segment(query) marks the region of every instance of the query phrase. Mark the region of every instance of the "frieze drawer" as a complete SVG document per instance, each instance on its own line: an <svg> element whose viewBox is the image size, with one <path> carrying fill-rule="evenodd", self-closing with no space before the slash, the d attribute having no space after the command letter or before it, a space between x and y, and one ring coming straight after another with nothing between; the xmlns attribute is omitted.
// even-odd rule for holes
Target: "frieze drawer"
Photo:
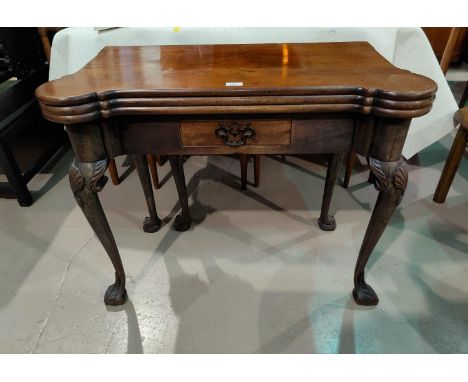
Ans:
<svg viewBox="0 0 468 382"><path fill-rule="evenodd" d="M185 121L180 123L180 133L181 145L186 147L203 146L225 146L236 147L253 145L258 146L286 146L291 144L291 120L227 120L223 121Z"/></svg>

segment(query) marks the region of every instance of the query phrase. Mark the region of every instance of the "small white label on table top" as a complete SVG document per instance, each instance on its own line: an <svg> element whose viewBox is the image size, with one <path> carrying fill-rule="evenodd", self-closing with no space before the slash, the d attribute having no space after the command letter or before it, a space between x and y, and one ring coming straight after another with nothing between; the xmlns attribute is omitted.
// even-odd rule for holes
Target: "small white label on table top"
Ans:
<svg viewBox="0 0 468 382"><path fill-rule="evenodd" d="M243 82L227 82L226 81L225 86L230 87L243 86Z"/></svg>

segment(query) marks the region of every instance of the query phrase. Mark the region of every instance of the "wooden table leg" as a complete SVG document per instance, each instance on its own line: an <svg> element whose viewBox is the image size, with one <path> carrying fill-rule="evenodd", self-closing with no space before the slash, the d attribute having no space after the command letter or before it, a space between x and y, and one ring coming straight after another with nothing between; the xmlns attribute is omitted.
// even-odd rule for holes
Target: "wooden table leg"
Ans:
<svg viewBox="0 0 468 382"><path fill-rule="evenodd" d="M356 153L352 152L350 152L347 156L346 168L343 182L343 186L344 188L348 188L350 180L354 166L357 157Z"/></svg>
<svg viewBox="0 0 468 382"><path fill-rule="evenodd" d="M179 201L181 206L182 211L180 215L176 216L174 227L176 231L187 231L190 227L192 222L188 205L188 198L185 180L183 165L183 161L182 156L169 156L169 159L173 175L176 185L179 197Z"/></svg>
<svg viewBox="0 0 468 382"><path fill-rule="evenodd" d="M328 166L321 210L321 214L318 220L319 227L325 231L332 231L336 229L336 222L333 216L329 216L329 209L334 188L341 165L343 161L344 154L331 154Z"/></svg>
<svg viewBox="0 0 468 382"><path fill-rule="evenodd" d="M255 155L254 156L254 186L257 187L259 186L260 176L260 163L261 155L257 155L259 154Z"/></svg>
<svg viewBox="0 0 468 382"><path fill-rule="evenodd" d="M241 190L246 190L247 186L247 172L248 158L247 154L239 154L240 163L241 169Z"/></svg>
<svg viewBox="0 0 468 382"><path fill-rule="evenodd" d="M406 189L408 178L407 166L404 160L388 162L380 161L369 157L369 162L370 168L373 174L374 185L379 192L378 198L365 234L356 264L354 276L354 284L353 297L357 304L369 306L377 305L379 301L377 295L370 285L367 284L364 277L364 270L370 256L387 225L394 211L399 204Z"/></svg>
<svg viewBox="0 0 468 382"><path fill-rule="evenodd" d="M161 226L161 221L158 217L157 213L151 181L149 172L148 167L147 159L145 155L133 155L132 157L143 189L149 212L150 216L145 218L143 225L143 231L150 233L157 232Z"/></svg>
<svg viewBox="0 0 468 382"><path fill-rule="evenodd" d="M120 179L116 165L115 159L111 159L109 162L108 170L113 184L115 185L119 185L120 183Z"/></svg>
<svg viewBox="0 0 468 382"><path fill-rule="evenodd" d="M156 163L157 163L156 158L154 154L147 154L146 158L147 158L148 165L150 170L153 181L153 184L156 190L160 188L159 178Z"/></svg>
<svg viewBox="0 0 468 382"><path fill-rule="evenodd" d="M468 142L468 131L462 126L460 126L445 164L434 195L433 200L438 203L444 203L446 197L451 185Z"/></svg>
<svg viewBox="0 0 468 382"><path fill-rule="evenodd" d="M69 171L69 177L71 188L77 202L94 231L107 253L115 269L115 283L108 287L104 297L104 301L106 305L121 305L126 301L127 295L125 287L125 274L121 259L112 233L98 197L97 192L101 191L107 181L107 177L103 176L107 166L107 160L105 159L92 163L83 163L76 160L71 164Z"/></svg>

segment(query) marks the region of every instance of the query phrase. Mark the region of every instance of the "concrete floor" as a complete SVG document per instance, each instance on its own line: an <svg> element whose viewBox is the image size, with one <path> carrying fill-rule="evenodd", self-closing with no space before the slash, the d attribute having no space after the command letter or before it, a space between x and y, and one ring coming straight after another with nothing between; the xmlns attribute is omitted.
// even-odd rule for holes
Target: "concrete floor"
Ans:
<svg viewBox="0 0 468 382"><path fill-rule="evenodd" d="M111 263L73 200L66 174L72 157L70 152L49 174L38 175L31 184L37 200L31 208L19 208L15 200L0 199L0 352L13 353L315 353L466 353L468 349L468 162L463 160L446 203L440 206L432 202L433 193L453 138L449 136L424 151L410 163L410 182L403 202L391 221L369 263L367 279L380 296L378 307L366 308L356 306L351 297L354 264L377 193L366 181L364 166L353 175L348 191L337 185L332 206L338 223L336 232L322 232L317 225L325 172L325 167L287 156L288 163L269 157L262 157L261 187L243 192L238 189L239 161L225 157L193 157L184 165L189 185L191 210L196 223L189 232L177 233L171 227L178 206L174 180L170 176L156 195L159 214L167 222L157 234L146 234L140 228L146 213L145 201L134 170L119 187L109 183L100 195L126 268L130 300L122 307L106 308L102 301L104 291L113 278ZM167 164L159 169L162 177L169 172Z"/></svg>

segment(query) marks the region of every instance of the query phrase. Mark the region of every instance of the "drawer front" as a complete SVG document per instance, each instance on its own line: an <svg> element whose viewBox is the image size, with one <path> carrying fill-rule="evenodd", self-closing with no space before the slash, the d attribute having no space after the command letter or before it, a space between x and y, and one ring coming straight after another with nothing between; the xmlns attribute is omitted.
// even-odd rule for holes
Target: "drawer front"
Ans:
<svg viewBox="0 0 468 382"><path fill-rule="evenodd" d="M185 147L220 146L232 147L251 146L287 146L291 144L291 120L256 120L252 121L244 120L226 120L224 121L183 121L180 125L180 136L181 146Z"/></svg>

